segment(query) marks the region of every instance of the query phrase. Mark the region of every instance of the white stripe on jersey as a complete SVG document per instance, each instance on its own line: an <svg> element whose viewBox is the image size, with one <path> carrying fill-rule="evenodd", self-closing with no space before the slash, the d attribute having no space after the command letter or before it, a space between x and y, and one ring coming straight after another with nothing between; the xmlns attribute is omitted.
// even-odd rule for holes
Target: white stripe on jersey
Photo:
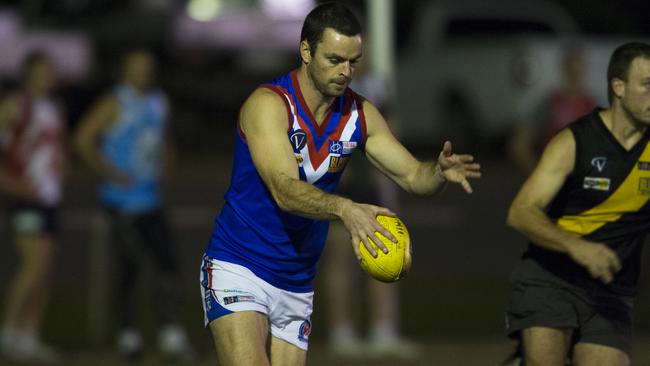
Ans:
<svg viewBox="0 0 650 366"><path fill-rule="evenodd" d="M321 165L314 169L310 157L308 146L308 144L306 144L300 151L303 161L302 167L308 183L312 184L325 175L328 171L330 163L331 154L328 151L328 156L322 161ZM345 121L346 125L340 137L340 141L349 141L356 129L356 122L359 116L357 109L357 102L353 101L349 118ZM283 93L289 104L293 118L293 122L292 127L294 131L302 128L300 127L298 120L297 113L290 97ZM340 121L339 123L344 123Z"/></svg>

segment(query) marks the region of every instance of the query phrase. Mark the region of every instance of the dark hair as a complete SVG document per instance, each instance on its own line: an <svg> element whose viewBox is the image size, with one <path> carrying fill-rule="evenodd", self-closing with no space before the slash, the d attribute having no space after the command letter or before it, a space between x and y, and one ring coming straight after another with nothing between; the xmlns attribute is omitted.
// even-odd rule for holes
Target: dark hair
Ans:
<svg viewBox="0 0 650 366"><path fill-rule="evenodd" d="M38 64L42 62L49 62L50 60L49 56L44 51L38 50L29 52L24 58L20 70L20 80L24 83L27 79L28 75L33 67Z"/></svg>
<svg viewBox="0 0 650 366"><path fill-rule="evenodd" d="M361 33L361 25L354 13L345 6L339 3L332 2L319 5L310 12L305 19L301 32L301 42L306 40L310 46L310 52L314 54L317 44L321 41L323 33L326 28L331 28L337 32L347 36L353 36Z"/></svg>
<svg viewBox="0 0 650 366"><path fill-rule="evenodd" d="M608 94L608 99L611 105L614 98L614 93L611 85L611 81L616 78L626 81L627 79L630 65L634 59L641 57L650 59L650 45L638 42L631 42L622 45L615 49L610 59L607 72Z"/></svg>

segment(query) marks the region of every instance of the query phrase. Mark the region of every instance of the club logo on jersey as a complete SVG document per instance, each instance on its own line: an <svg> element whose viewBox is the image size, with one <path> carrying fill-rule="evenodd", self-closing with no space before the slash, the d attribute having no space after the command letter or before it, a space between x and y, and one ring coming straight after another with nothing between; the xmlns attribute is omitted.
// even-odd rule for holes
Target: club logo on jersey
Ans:
<svg viewBox="0 0 650 366"><path fill-rule="evenodd" d="M650 178L648 177L640 177L639 180L638 190L641 195L650 195Z"/></svg>
<svg viewBox="0 0 650 366"><path fill-rule="evenodd" d="M602 172L606 164L607 158L605 157L593 157L591 161L591 165L597 168L598 172Z"/></svg>
<svg viewBox="0 0 650 366"><path fill-rule="evenodd" d="M330 162L328 170L328 172L332 173L336 173L342 171L350 157L346 156L331 156L330 158Z"/></svg>
<svg viewBox="0 0 650 366"><path fill-rule="evenodd" d="M295 154L295 157L297 162L299 166L302 166L304 160L301 154Z"/></svg>
<svg viewBox="0 0 650 366"><path fill-rule="evenodd" d="M311 324L309 320L305 320L301 325L299 329L298 339L303 342L307 342L312 329Z"/></svg>
<svg viewBox="0 0 650 366"><path fill-rule="evenodd" d="M342 152L343 155L347 155L352 154L354 150L357 146L357 142L355 141L343 141L342 144L343 149Z"/></svg>
<svg viewBox="0 0 650 366"><path fill-rule="evenodd" d="M639 170L650 170L650 162L646 161L639 161L637 165Z"/></svg>
<svg viewBox="0 0 650 366"><path fill-rule="evenodd" d="M585 177L583 181L583 189L588 189L604 191L609 191L610 187L610 179L601 177Z"/></svg>
<svg viewBox="0 0 650 366"><path fill-rule="evenodd" d="M289 138L294 150L301 150L306 144L307 139L306 132L301 129L297 129L299 130L296 130L291 134Z"/></svg>
<svg viewBox="0 0 650 366"><path fill-rule="evenodd" d="M343 145L341 141L334 140L330 140L329 143L329 152L334 155L340 156L343 152Z"/></svg>

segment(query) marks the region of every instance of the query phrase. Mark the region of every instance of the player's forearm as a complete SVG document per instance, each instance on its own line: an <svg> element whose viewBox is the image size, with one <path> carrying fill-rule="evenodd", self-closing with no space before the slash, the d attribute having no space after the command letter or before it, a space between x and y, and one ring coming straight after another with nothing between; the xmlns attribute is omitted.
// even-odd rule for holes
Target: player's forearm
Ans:
<svg viewBox="0 0 650 366"><path fill-rule="evenodd" d="M529 206L513 205L508 212L507 224L523 234L535 244L541 247L555 251L569 254L574 247L585 242L579 235L565 231L552 222L544 212L538 208Z"/></svg>
<svg viewBox="0 0 650 366"><path fill-rule="evenodd" d="M298 215L315 219L326 220L337 219L341 217L345 205L351 202L349 199L343 197L328 193L307 183L283 174L281 174L273 179L272 187L271 191L276 202L282 210Z"/></svg>
<svg viewBox="0 0 650 366"><path fill-rule="evenodd" d="M421 195L432 195L437 193L446 185L447 181L442 172L437 162L431 161L426 162L420 162L403 187L409 193Z"/></svg>

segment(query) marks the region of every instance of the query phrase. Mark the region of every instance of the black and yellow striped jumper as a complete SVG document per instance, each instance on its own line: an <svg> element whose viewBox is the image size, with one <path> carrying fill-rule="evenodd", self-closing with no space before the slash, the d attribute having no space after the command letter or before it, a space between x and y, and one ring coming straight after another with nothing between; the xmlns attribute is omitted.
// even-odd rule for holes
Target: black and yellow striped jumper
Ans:
<svg viewBox="0 0 650 366"><path fill-rule="evenodd" d="M588 293L603 291L625 296L634 296L639 275L641 254L644 238L650 227L650 129L631 150L626 150L615 138L599 116L600 108L568 126L574 135L576 146L574 169L547 209L548 216L560 227L567 231L578 234L591 241L603 243L615 250L621 260L622 268L615 276L614 281L607 285L591 277L587 270L575 262L566 254L545 249L531 243L523 256L523 260L513 274L513 280L554 282L560 284L569 284L585 289Z"/></svg>

